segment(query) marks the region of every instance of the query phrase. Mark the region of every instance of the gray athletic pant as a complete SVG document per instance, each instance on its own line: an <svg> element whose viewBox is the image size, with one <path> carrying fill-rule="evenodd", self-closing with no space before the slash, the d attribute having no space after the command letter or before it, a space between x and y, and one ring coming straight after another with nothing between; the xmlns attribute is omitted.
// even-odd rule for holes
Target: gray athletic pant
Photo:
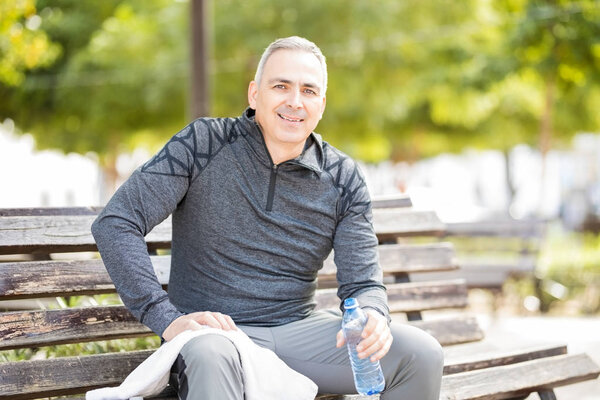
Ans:
<svg viewBox="0 0 600 400"><path fill-rule="evenodd" d="M318 311L305 319L277 327L255 327L238 325L254 342L273 351L290 367L308 377L318 385L319 393L344 394L356 393L350 364L346 348L336 348L336 335L341 325L341 315L333 311ZM443 366L443 356L439 342L423 331L405 324L391 323L391 329L394 339L391 349L381 362L387 385L381 396L381 400L438 400ZM200 399L204 400L223 399L244 399L243 376L238 352L230 340L220 335L203 335L192 340L183 347L174 367L178 382L180 399Z"/></svg>

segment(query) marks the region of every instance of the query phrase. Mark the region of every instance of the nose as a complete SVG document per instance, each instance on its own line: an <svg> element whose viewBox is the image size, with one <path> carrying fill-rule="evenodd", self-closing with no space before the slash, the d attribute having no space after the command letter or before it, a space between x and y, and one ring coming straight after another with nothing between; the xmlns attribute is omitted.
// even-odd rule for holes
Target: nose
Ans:
<svg viewBox="0 0 600 400"><path fill-rule="evenodd" d="M300 89L293 89L295 90L291 90L288 92L287 101L287 106L291 108L296 109L302 107Z"/></svg>

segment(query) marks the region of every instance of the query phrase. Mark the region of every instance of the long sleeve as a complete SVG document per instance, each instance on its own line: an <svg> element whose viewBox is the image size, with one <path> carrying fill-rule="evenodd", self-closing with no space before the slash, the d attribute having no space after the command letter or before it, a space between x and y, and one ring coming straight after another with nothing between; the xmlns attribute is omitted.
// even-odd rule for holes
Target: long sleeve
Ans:
<svg viewBox="0 0 600 400"><path fill-rule="evenodd" d="M377 247L378 243L372 223L371 201L367 188L358 167L354 164L354 168L347 169L348 178L341 180L346 181L340 206L342 215L337 226L333 244L334 250L334 260L337 267L338 295L342 301L349 297L356 297L362 308L373 308L389 319L389 309L387 305L387 295L382 280L382 272L379 265Z"/></svg>
<svg viewBox="0 0 600 400"><path fill-rule="evenodd" d="M157 225L171 214L185 195L194 172L194 142L195 130L193 125L189 125L177 134L150 160L135 171L132 175L118 190L92 225L92 233L107 270L122 300L135 317L160 336L171 322L182 315L170 301L167 294L162 288L154 272L144 237Z"/></svg>

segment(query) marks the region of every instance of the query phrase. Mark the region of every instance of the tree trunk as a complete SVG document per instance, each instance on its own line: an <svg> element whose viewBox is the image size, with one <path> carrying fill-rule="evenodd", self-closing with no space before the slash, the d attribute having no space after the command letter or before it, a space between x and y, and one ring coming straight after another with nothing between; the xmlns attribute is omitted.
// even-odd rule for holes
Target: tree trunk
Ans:
<svg viewBox="0 0 600 400"><path fill-rule="evenodd" d="M191 80L190 107L191 119L209 116L209 105L210 90L209 85L210 72L209 42L209 0L192 0L190 3L190 36Z"/></svg>
<svg viewBox="0 0 600 400"><path fill-rule="evenodd" d="M538 206L538 214L542 214L543 203L546 193L546 166L547 156L552 144L553 128L553 124L554 90L555 89L554 80L550 77L546 78L545 95L545 100L544 111L540 123L539 147L541 155L541 177L540 200Z"/></svg>
<svg viewBox="0 0 600 400"><path fill-rule="evenodd" d="M506 186L508 191L508 195L506 213L510 215L510 209L512 205L515 195L516 191L512 177L512 169L510 163L510 149L503 149L503 153L505 164Z"/></svg>
<svg viewBox="0 0 600 400"><path fill-rule="evenodd" d="M118 141L111 139L110 147L106 155L102 158L100 163L102 170L102 187L100 191L100 201L102 205L106 204L115 192L117 187L119 176L117 168L117 159L119 154L118 147Z"/></svg>

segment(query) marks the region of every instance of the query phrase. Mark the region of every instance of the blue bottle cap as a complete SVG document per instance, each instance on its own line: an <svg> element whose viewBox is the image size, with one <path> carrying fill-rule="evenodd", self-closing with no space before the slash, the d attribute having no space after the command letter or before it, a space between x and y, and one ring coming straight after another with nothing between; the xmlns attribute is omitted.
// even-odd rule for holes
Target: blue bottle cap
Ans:
<svg viewBox="0 0 600 400"><path fill-rule="evenodd" d="M346 310L358 307L358 302L356 298L347 298L344 302L344 309L346 309Z"/></svg>

